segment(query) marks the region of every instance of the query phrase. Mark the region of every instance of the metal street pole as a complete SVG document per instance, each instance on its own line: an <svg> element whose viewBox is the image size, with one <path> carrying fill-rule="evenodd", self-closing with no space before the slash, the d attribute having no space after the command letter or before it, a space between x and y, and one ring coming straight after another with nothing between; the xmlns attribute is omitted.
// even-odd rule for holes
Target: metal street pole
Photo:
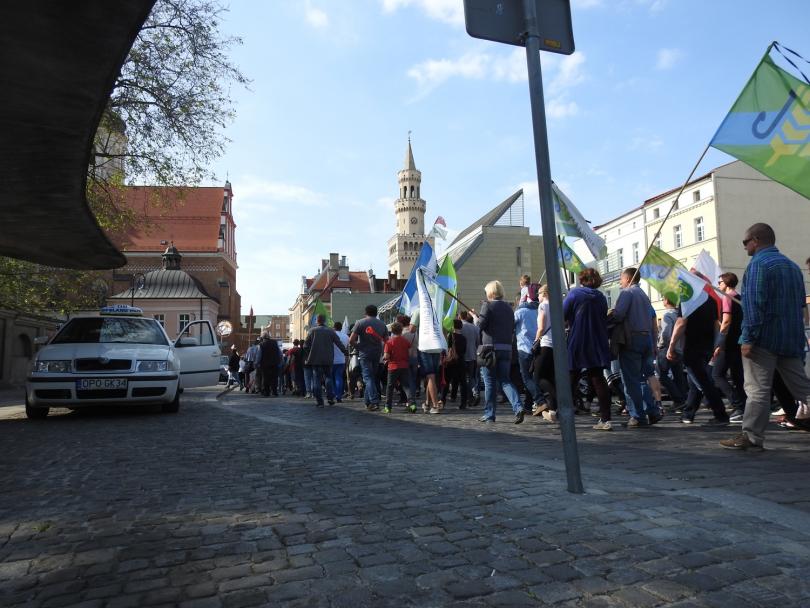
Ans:
<svg viewBox="0 0 810 608"><path fill-rule="evenodd" d="M526 29L525 38L538 184L539 189L542 232L546 266L551 263L556 267L557 241L551 185L551 177L540 56L540 43L535 0L522 0ZM561 278L559 272L547 272L549 296L555 380L568 488L571 493L584 493L576 437L571 382L568 369L566 337L564 333Z"/></svg>

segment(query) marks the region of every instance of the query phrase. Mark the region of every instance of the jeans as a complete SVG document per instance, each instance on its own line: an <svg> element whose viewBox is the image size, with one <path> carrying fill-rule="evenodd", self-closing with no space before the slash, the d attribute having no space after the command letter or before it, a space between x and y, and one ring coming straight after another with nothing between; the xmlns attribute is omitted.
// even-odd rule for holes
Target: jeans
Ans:
<svg viewBox="0 0 810 608"><path fill-rule="evenodd" d="M391 407L393 399L393 395L397 381L400 381L400 387L407 385L409 388L409 394L408 396L410 404L415 402L415 394L411 388L409 368L391 369L389 367L387 374L386 399L386 406Z"/></svg>
<svg viewBox="0 0 810 608"><path fill-rule="evenodd" d="M485 404L484 415L487 419L496 420L496 384L500 383L515 415L523 411L518 393L510 379L511 363L511 351L503 350L495 350L495 368L491 370L485 367L481 367L481 374L484 382L485 396Z"/></svg>
<svg viewBox="0 0 810 608"><path fill-rule="evenodd" d="M474 359L470 361L465 361L465 367L470 395L474 397L478 395L479 390L478 389L479 376L477 372L477 363Z"/></svg>
<svg viewBox="0 0 810 608"><path fill-rule="evenodd" d="M681 360L675 361L669 361L666 357L666 349L662 348L658 354L656 363L658 367L659 379L669 395L672 401L676 403L684 403L688 389L688 387Z"/></svg>
<svg viewBox="0 0 810 608"><path fill-rule="evenodd" d="M746 399L744 388L743 367L739 345L733 345L725 350L721 350L715 359L712 371L712 380L717 388L721 391L735 409L744 410ZM734 386L729 382L726 376L729 371Z"/></svg>
<svg viewBox="0 0 810 608"><path fill-rule="evenodd" d="M645 372L649 372L649 364L651 357L651 346L649 334L633 333L631 337L631 342L629 346L621 351L619 355L619 360L625 392L627 409L630 416L644 422L649 414L656 414L644 403L642 383L646 384Z"/></svg>
<svg viewBox="0 0 810 608"><path fill-rule="evenodd" d="M800 357L787 357L779 356L763 348L754 346L750 358L743 358L745 388L748 398L743 418L742 429L752 443L759 445L764 444L764 434L769 421L772 385L775 371L777 371L794 398L806 402L810 395L810 380L805 373L804 365Z"/></svg>
<svg viewBox="0 0 810 608"><path fill-rule="evenodd" d="M379 405L380 399L380 394L377 380L379 365L379 358L376 354L369 357L360 356L359 360L363 381L365 386L364 395L364 401L366 405Z"/></svg>
<svg viewBox="0 0 810 608"><path fill-rule="evenodd" d="M324 401L323 398L321 385L325 382L327 398L330 402L334 400L334 393L332 383L332 365L311 365L313 380L312 391L318 405L323 405Z"/></svg>
<svg viewBox="0 0 810 608"><path fill-rule="evenodd" d="M306 394L313 394L313 371L311 366L305 365L304 368L304 378L305 388Z"/></svg>
<svg viewBox="0 0 810 608"><path fill-rule="evenodd" d="M543 401L543 398L537 385L534 380L531 370L533 355L529 352L518 351L518 360L521 377L526 388L532 400L533 404Z"/></svg>
<svg viewBox="0 0 810 608"><path fill-rule="evenodd" d="M345 389L344 385L345 385L344 379L345 375L345 362L340 364L334 364L332 367L332 381L334 394L338 401L342 399Z"/></svg>
<svg viewBox="0 0 810 608"><path fill-rule="evenodd" d="M723 403L721 394L712 382L707 368L711 353L707 351L696 350L687 348L684 353L684 363L689 377L692 382L686 404L683 411L683 417L687 419L693 419L700 406L701 401L704 394L707 399L716 419L720 421L728 421L728 417Z"/></svg>
<svg viewBox="0 0 810 608"><path fill-rule="evenodd" d="M414 396L413 399L419 392L419 362L418 357L411 357L409 360L409 387L410 395Z"/></svg>

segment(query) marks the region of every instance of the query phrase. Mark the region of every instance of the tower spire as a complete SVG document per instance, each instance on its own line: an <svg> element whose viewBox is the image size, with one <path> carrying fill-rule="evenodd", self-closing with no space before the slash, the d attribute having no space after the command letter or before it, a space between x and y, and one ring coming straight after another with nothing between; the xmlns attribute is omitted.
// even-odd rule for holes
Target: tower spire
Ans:
<svg viewBox="0 0 810 608"><path fill-rule="evenodd" d="M408 134L408 144L404 167L405 170L416 170L416 168L412 150L411 141L411 132L409 129Z"/></svg>

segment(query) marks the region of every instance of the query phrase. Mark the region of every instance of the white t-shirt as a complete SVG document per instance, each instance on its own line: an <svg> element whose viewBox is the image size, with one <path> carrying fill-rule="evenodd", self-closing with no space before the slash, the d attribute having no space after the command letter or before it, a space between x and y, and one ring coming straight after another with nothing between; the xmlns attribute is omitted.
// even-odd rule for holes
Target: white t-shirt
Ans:
<svg viewBox="0 0 810 608"><path fill-rule="evenodd" d="M543 334L541 338L541 347L553 347L552 336L550 326L550 309L548 301L542 301L538 307L538 330ZM541 320L539 315L544 312L544 323L541 328L540 322Z"/></svg>
<svg viewBox="0 0 810 608"><path fill-rule="evenodd" d="M346 359L344 353L336 346L338 345L333 345L334 353L333 360L333 364L345 364ZM348 345L349 337L342 331L336 331L337 335L344 347L348 349Z"/></svg>
<svg viewBox="0 0 810 608"><path fill-rule="evenodd" d="M520 294L520 298L519 303L529 302L529 287L530 286L526 285L521 287Z"/></svg>

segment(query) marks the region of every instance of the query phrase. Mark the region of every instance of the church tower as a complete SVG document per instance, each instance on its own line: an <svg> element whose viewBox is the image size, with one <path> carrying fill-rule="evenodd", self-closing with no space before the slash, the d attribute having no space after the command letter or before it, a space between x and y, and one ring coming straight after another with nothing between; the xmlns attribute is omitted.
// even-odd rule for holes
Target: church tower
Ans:
<svg viewBox="0 0 810 608"><path fill-rule="evenodd" d="M389 266L389 272L395 272L399 278L407 278L410 274L420 251L423 242L427 240L434 247L434 239L425 236L425 221L426 203L421 197L421 172L416 168L409 136L407 150L403 169L397 173L399 186L398 197L394 204L396 225L395 232L388 242L389 250L388 258Z"/></svg>

